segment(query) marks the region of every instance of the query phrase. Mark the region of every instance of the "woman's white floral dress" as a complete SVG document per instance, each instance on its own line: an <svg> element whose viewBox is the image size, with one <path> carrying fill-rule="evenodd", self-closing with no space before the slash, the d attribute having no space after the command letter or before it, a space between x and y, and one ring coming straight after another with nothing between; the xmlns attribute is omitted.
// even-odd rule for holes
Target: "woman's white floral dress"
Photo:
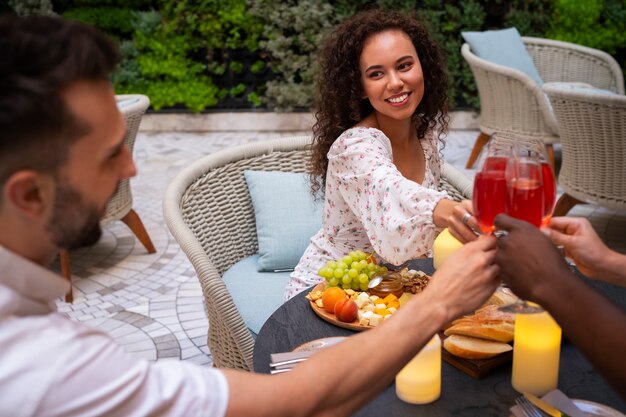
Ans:
<svg viewBox="0 0 626 417"><path fill-rule="evenodd" d="M441 229L434 225L432 215L433 209L441 199L448 197L447 193L436 190L440 180L441 163L436 138L432 135L427 135L422 144L426 162L426 172L421 185L404 177L393 163L391 142L382 131L374 128L355 127L345 131L333 144L328 154L329 159L326 182L322 229L312 237L309 245L292 274L285 292L285 301L305 289L323 280L316 272L329 260L335 260L357 249L376 253L378 258L397 266L408 260L430 255L434 239Z"/></svg>

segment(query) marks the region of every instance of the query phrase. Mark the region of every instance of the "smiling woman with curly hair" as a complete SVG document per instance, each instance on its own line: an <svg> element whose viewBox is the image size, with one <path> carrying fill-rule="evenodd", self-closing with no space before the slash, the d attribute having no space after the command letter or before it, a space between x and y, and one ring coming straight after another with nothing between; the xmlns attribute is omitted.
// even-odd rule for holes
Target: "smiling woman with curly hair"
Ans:
<svg viewBox="0 0 626 417"><path fill-rule="evenodd" d="M391 11L372 10L360 13L338 25L329 35L321 51L319 76L317 82L317 108L312 149L311 180L313 194L324 195L325 202L322 229L315 235L292 275L285 294L286 299L323 279L316 273L327 261L337 259L356 249L375 252L382 260L398 265L408 260L429 255L435 236L445 227L449 227L452 234L463 241L473 240L475 236L462 220L471 207L471 202L458 203L450 200L445 192L437 191L442 163L438 146L448 128L447 79L442 55L422 24L414 17ZM346 279L341 285L359 289L359 283Z"/></svg>

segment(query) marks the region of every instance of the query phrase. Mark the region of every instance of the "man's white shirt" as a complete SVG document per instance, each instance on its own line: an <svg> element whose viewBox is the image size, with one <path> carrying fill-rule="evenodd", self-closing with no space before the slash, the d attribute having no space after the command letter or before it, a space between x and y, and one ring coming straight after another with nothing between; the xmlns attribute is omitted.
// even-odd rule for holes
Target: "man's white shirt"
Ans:
<svg viewBox="0 0 626 417"><path fill-rule="evenodd" d="M0 246L0 417L67 416L225 416L228 400L228 386L224 375L219 370L178 362L151 363L133 357L116 344L106 333L71 320L55 311L54 300L65 295L69 287L67 280L36 264L15 254Z"/></svg>

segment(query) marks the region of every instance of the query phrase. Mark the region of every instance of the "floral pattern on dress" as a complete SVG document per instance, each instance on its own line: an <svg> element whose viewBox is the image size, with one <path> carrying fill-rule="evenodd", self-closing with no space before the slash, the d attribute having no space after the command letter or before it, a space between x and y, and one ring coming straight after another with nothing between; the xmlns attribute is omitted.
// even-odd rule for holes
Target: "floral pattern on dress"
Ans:
<svg viewBox="0 0 626 417"><path fill-rule="evenodd" d="M419 184L404 177L393 163L391 142L382 131L374 128L354 127L340 135L329 150L322 229L312 237L309 245L292 274L285 292L286 301L305 289L322 281L317 272L327 261L339 259L351 251L361 249L367 252L375 252L378 258L397 266L409 260L431 255L433 240L442 229L435 226L432 216L433 209L441 199L448 198L447 192L436 191L440 180L441 166L436 137L428 135L421 142L425 157L426 169L423 183Z"/></svg>

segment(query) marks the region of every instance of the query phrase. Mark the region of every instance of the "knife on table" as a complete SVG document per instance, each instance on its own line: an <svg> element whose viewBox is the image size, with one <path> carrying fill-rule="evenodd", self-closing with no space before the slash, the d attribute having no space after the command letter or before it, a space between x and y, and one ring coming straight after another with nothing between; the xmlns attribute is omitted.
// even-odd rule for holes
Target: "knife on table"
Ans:
<svg viewBox="0 0 626 417"><path fill-rule="evenodd" d="M546 402L534 395L526 392L522 394L534 405L544 412L552 417L570 417L569 415L563 412Z"/></svg>

